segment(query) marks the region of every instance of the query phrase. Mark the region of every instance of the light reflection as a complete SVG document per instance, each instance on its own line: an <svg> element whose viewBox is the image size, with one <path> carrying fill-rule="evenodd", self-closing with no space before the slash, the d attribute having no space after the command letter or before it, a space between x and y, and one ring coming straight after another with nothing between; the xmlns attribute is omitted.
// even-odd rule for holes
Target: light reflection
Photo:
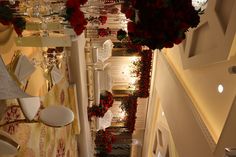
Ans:
<svg viewBox="0 0 236 157"><path fill-rule="evenodd" d="M203 10L206 9L208 0L192 0L192 5L194 6L195 10L199 10L199 9Z"/></svg>

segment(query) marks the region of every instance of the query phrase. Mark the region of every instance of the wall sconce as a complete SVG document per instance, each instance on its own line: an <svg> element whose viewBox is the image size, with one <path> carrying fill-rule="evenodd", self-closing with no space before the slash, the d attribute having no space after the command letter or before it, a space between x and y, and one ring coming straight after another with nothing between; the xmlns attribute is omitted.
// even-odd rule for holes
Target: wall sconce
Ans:
<svg viewBox="0 0 236 157"><path fill-rule="evenodd" d="M228 68L228 72L231 74L236 74L236 66L232 66Z"/></svg>

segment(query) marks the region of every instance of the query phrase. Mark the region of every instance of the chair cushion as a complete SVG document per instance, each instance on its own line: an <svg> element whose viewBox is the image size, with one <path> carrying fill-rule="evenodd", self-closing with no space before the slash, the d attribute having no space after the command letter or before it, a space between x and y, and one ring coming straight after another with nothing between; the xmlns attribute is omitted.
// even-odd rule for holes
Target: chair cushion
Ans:
<svg viewBox="0 0 236 157"><path fill-rule="evenodd" d="M44 109L39 113L39 117L40 121L41 121L45 124L49 126L56 127L61 127L70 124L74 119L74 114L69 108L59 105L53 105L55 106L51 106L47 107Z"/></svg>

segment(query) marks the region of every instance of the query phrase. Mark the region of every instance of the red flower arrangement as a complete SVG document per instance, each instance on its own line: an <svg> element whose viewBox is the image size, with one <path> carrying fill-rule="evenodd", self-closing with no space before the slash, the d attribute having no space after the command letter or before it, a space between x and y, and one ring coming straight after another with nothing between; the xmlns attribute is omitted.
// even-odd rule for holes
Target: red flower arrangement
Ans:
<svg viewBox="0 0 236 157"><path fill-rule="evenodd" d="M134 74L132 75L138 78L137 88L139 89L136 92L135 90L135 94L137 97L146 98L149 96L149 92L150 86L151 77L152 59L152 50L144 50L138 53L141 57L140 59L134 62L133 61L134 68L135 66L134 70L131 71L131 74Z"/></svg>
<svg viewBox="0 0 236 157"><path fill-rule="evenodd" d="M112 143L114 143L115 139L114 135L109 131L108 130L102 131L104 130L99 130L96 134L95 143L97 152L97 156L99 156L99 154L106 154L111 152L112 150Z"/></svg>
<svg viewBox="0 0 236 157"><path fill-rule="evenodd" d="M87 21L93 24L96 24L101 25L99 24L104 25L105 24L107 20L107 16L103 16L95 17L91 16L88 18L86 18Z"/></svg>
<svg viewBox="0 0 236 157"><path fill-rule="evenodd" d="M138 85L139 89L135 94L139 97L143 98L147 98L149 95L150 84L151 78L152 59L152 50L145 50L140 52L141 60L140 59L139 73L137 73L141 76L139 76Z"/></svg>
<svg viewBox="0 0 236 157"><path fill-rule="evenodd" d="M77 35L80 35L86 27L85 27L87 24L87 22L84 16L84 14L80 9L80 5L86 4L87 0L67 0L66 5L66 13L65 20L68 20L74 30Z"/></svg>
<svg viewBox="0 0 236 157"><path fill-rule="evenodd" d="M134 94L132 95L130 95L123 100L120 106L121 109L127 113L127 117L125 125L130 132L133 133L133 132L135 128L136 117L137 107L138 103L137 105L137 99L138 97Z"/></svg>
<svg viewBox="0 0 236 157"><path fill-rule="evenodd" d="M98 18L102 25L106 23L107 19L107 16L99 16Z"/></svg>
<svg viewBox="0 0 236 157"><path fill-rule="evenodd" d="M127 1L122 5L127 5L124 7L122 7L122 12L125 13L126 17L131 20L128 24L128 34L132 42L134 43L148 46L151 49L161 49L165 47L168 48L173 47L174 44L178 44L182 42L185 38L185 33L190 27L192 28L197 27L200 21L199 14L203 12L200 10L195 10L193 6L191 0L130 0L132 1Z"/></svg>
<svg viewBox="0 0 236 157"><path fill-rule="evenodd" d="M122 42L125 47L126 49L127 47L127 52L131 53L136 52L140 52L142 49L142 45L138 44L134 44L132 43L127 35L128 35L127 32L121 29L120 28L117 32L117 39L121 41L122 41Z"/></svg>
<svg viewBox="0 0 236 157"><path fill-rule="evenodd" d="M22 33L25 28L26 24L26 22L24 18L18 15L17 14L15 10L17 10L14 8L18 7L19 3L20 2L18 2L13 5L11 4L7 1L0 1L0 23L2 23L4 25L13 25L14 29L16 32L18 36L22 36Z"/></svg>
<svg viewBox="0 0 236 157"><path fill-rule="evenodd" d="M99 28L98 31L98 35L101 37L105 37L111 35L111 31L109 27L105 28L107 29L103 28Z"/></svg>
<svg viewBox="0 0 236 157"><path fill-rule="evenodd" d="M95 116L98 117L103 117L104 115L111 106L112 108L112 105L114 101L112 93L107 91L104 91L104 92L100 94L100 102L99 106L95 105L92 105L94 106L88 108L88 118L91 119L91 117Z"/></svg>

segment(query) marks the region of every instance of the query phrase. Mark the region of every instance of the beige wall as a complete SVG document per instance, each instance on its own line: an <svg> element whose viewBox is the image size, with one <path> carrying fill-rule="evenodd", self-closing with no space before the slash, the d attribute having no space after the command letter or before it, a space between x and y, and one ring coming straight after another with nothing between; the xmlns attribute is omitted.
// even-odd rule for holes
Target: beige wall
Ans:
<svg viewBox="0 0 236 157"><path fill-rule="evenodd" d="M180 46L176 46L172 49L164 50L168 61L174 71L190 97L193 103L199 112L201 117L211 134L216 144L222 131L236 92L236 86L232 85L236 83L236 77L228 72L228 68L233 65L236 65L236 59L235 55L236 51L235 47L236 37L236 22L235 18L236 14L236 4L234 0L228 0L226 1L218 0L209 1L206 9L201 17L200 23L197 28L189 30L186 36L186 40ZM219 84L223 84L224 88L223 94L216 91Z"/></svg>
<svg viewBox="0 0 236 157"><path fill-rule="evenodd" d="M208 128L211 132L213 136L215 141L217 142L222 130L230 108L234 98L236 91L236 86L232 85L236 83L236 76L229 74L228 69L231 66L236 64L236 58L234 57L227 61L206 66L202 67L186 69L183 69L181 60L180 56L180 52L178 47L173 47L175 48L169 50L166 54L170 62L173 66L181 80L189 91L189 93L192 97L195 102L194 104L200 112ZM223 93L219 93L217 90L218 84L222 84L224 87Z"/></svg>
<svg viewBox="0 0 236 157"><path fill-rule="evenodd" d="M224 156L224 148L229 147L236 147L235 122L236 104L234 100L234 102L229 113L230 113L226 120L223 130L216 147L212 147L215 143L210 143L211 139L210 134L207 133L207 129L201 121L197 115L194 105L191 98L186 91L182 84L176 76L175 73L163 54L160 54L156 68L157 69L155 85L157 92L155 95L159 98L165 114L166 119L168 123L172 136L180 157L220 157ZM150 139L154 138L153 135Z"/></svg>
<svg viewBox="0 0 236 157"><path fill-rule="evenodd" d="M157 151L156 156L158 153L159 150L160 152L163 157L167 156L167 153L169 153L169 157L179 157L178 152L175 145L173 138L171 134L171 130L170 129L166 118L165 115L164 111L161 105L160 104L158 111L157 126L156 130L157 138L157 142L161 137L163 140L163 146L160 145L160 142L158 142L159 144L157 146ZM162 132L162 137L158 134L158 130ZM168 151L170 152L167 152Z"/></svg>

